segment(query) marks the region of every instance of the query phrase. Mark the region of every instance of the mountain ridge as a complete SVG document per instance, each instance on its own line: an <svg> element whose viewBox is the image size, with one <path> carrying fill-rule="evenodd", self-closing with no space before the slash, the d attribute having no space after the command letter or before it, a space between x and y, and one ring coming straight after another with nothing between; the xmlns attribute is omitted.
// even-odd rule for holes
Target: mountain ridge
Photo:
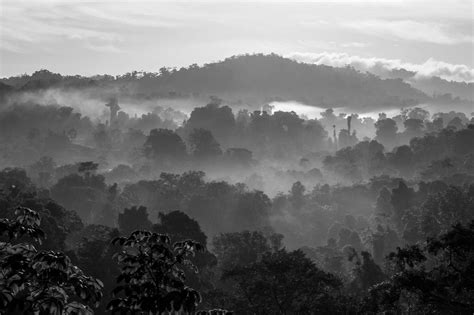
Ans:
<svg viewBox="0 0 474 315"><path fill-rule="evenodd" d="M38 71L29 76L20 76L0 79L0 81L22 91L51 88L114 88L120 92L151 97L197 97L206 98L212 95L234 102L252 104L260 104L275 101L295 101L319 107L350 107L356 109L364 109L406 107L429 101L431 97L400 79L384 79L370 73L363 73L351 67L338 68L329 66L303 63L274 54L250 54L229 57L221 61L205 64L201 66L195 65L178 69L161 68L159 72L133 72L118 76L64 76L44 70Z"/></svg>

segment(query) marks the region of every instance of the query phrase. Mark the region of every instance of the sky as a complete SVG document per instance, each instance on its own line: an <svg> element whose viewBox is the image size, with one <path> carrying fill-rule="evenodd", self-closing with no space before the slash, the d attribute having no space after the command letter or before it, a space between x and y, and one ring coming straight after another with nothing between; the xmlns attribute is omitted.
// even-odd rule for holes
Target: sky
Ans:
<svg viewBox="0 0 474 315"><path fill-rule="evenodd" d="M248 53L275 53L301 61L336 66L356 64L369 70L374 67L391 69L403 67L424 76L437 75L449 80L474 82L474 0L390 0L364 1L348 0L288 2L280 1L163 1L140 0L128 1L106 0L93 1L83 0L0 0L0 77L12 76L44 69L64 74L92 75L97 74L121 74L135 70L157 72L160 67L181 67L196 63L200 65L224 59L233 55Z"/></svg>

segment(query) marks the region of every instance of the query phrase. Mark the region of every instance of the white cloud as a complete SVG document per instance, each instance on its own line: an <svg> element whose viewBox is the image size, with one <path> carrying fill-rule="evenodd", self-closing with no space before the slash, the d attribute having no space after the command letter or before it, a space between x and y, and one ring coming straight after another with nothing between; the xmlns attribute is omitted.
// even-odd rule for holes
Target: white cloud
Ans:
<svg viewBox="0 0 474 315"><path fill-rule="evenodd" d="M122 40L121 35L113 31L97 29L83 22L74 10L70 10L66 7L50 7L49 10L45 10L40 6L27 6L8 3L4 5L2 15L2 22L0 23L1 41L1 49L17 52L24 52L31 51L31 46L40 47L47 47L49 43L67 40L80 41L94 41L101 45L111 45Z"/></svg>
<svg viewBox="0 0 474 315"><path fill-rule="evenodd" d="M449 80L463 82L474 82L474 69L462 64L453 64L437 60L430 58L423 63L418 64L414 63L404 62L398 59L392 59L369 57L363 57L352 55L345 53L333 53L329 52L317 53L302 53L295 52L286 56L302 62L327 65L337 67L343 67L349 65L361 71L368 71L383 76L388 75L390 71L397 69L404 69L416 73L414 77L427 77L438 76L444 79Z"/></svg>
<svg viewBox="0 0 474 315"><path fill-rule="evenodd" d="M409 20L365 20L363 21L347 22L343 24L344 26L366 34L373 35L385 38L393 38L405 40L425 42L438 44L449 45L468 43L474 43L474 39L473 34L463 34L458 31L450 29L447 25L440 23L424 22Z"/></svg>

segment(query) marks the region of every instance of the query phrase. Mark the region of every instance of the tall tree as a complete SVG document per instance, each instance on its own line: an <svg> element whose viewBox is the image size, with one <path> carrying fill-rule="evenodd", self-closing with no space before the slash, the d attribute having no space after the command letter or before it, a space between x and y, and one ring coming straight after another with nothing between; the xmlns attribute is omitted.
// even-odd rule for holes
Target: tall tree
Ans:
<svg viewBox="0 0 474 315"><path fill-rule="evenodd" d="M165 129L153 129L148 136L144 145L144 152L147 157L155 159L171 158L172 159L183 159L186 155L186 146L182 139L178 134L171 130Z"/></svg>
<svg viewBox="0 0 474 315"><path fill-rule="evenodd" d="M133 207L124 209L124 213L119 213L118 218L118 225L120 230L123 234L127 235L131 233L136 230L141 230L145 229L146 230L151 228L152 224L148 218L147 208L143 206L138 207L134 206Z"/></svg>
<svg viewBox="0 0 474 315"><path fill-rule="evenodd" d="M397 134L398 128L396 123L393 119L387 118L380 119L375 123L376 133L376 140L381 143L388 148L392 148L397 145Z"/></svg>
<svg viewBox="0 0 474 315"><path fill-rule="evenodd" d="M196 158L205 159L215 157L221 155L222 151L219 144L216 140L213 135L210 131L205 129L200 128L198 129L194 129L189 136L189 142L191 146L192 153Z"/></svg>

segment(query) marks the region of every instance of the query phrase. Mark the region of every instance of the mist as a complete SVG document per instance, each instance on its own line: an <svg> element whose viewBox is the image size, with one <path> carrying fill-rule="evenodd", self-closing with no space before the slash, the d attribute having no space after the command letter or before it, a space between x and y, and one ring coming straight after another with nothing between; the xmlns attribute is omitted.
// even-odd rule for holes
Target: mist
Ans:
<svg viewBox="0 0 474 315"><path fill-rule="evenodd" d="M474 103L458 95L434 93L431 96L400 78L383 79L354 69L299 63L274 54L241 55L203 66L191 65L177 70L163 68L158 72L132 72L117 76L69 76L42 70L32 74L0 79L0 260L13 280L0 274L0 298L14 314L19 307L8 300L30 296L35 306L25 306L28 310L41 309L40 314L55 308L56 302L38 300L26 284L16 288L15 281L34 281L39 287L53 288L65 286L74 302L57 302L65 310L77 303L102 315L115 311L162 314L162 309L182 314L377 314L395 311L394 304L410 303L409 308L424 314L439 308L446 314L472 313L472 284L460 281L452 288L449 280L471 276L474 232ZM421 289L428 290L426 282L437 290L427 303ZM26 266L24 272L9 261L21 256ZM267 297L275 287L289 300ZM63 280L47 273L58 267ZM388 292L395 301L388 303L380 297ZM450 303L437 294L446 289ZM459 287L466 294L452 294ZM396 306L396 312L403 313L404 307ZM159 306L151 306L149 295Z"/></svg>

